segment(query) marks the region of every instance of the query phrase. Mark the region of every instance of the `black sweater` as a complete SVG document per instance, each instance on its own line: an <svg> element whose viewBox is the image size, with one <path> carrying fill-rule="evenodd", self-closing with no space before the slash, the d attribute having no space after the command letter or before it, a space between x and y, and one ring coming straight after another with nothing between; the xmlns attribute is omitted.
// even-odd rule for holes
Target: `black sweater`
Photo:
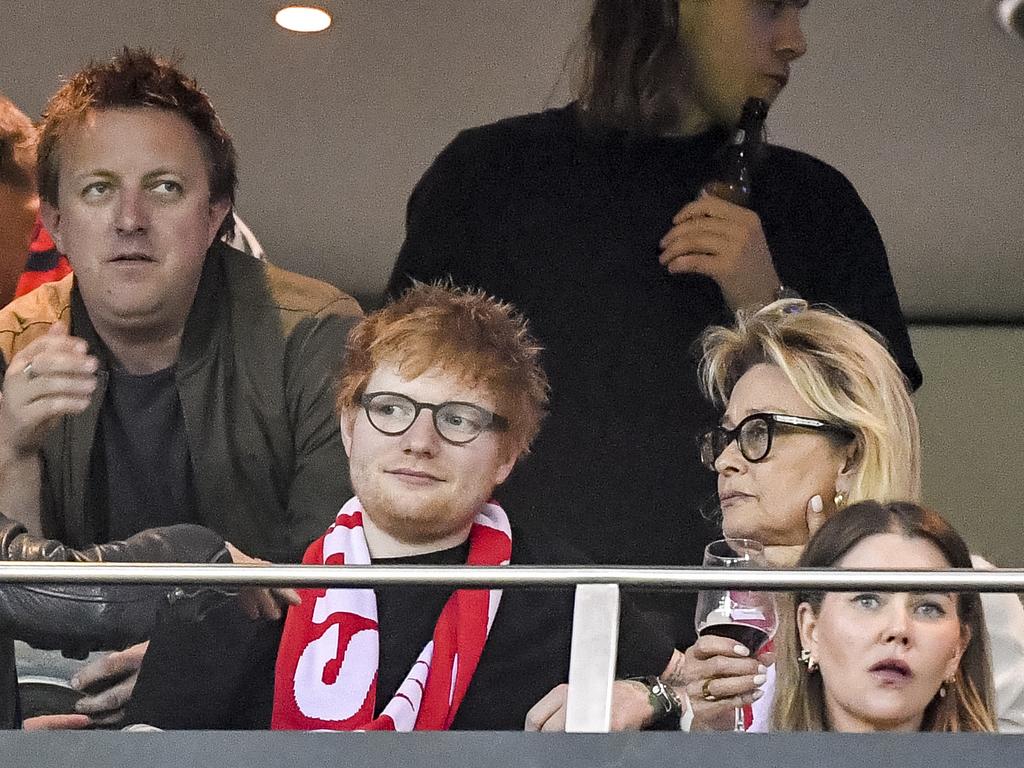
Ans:
<svg viewBox="0 0 1024 768"><path fill-rule="evenodd" d="M532 453L497 494L504 507L516 511L515 523L545 530L585 550L600 563L696 564L717 526L702 519L701 510L714 507L714 477L699 465L694 437L718 417L698 391L694 342L708 325L732 320L716 283L700 275L671 276L658 262L658 244L679 208L697 196L725 134L717 131L691 138L642 137L582 127L572 105L464 131L443 151L418 184L409 201L406 239L390 280L389 293L398 294L412 278L427 281L450 275L455 283L480 287L521 308L545 348L543 363L552 383L550 413ZM826 303L880 330L915 388L920 382L879 231L853 187L838 171L803 153L772 146L756 180L751 206L759 215L780 279L810 301ZM662 611L679 615L678 641L692 639L691 603L664 601Z"/></svg>
<svg viewBox="0 0 1024 768"><path fill-rule="evenodd" d="M128 721L176 729L263 729L269 727L273 702L274 670L282 623L247 620L235 602L215 608L199 623L166 614L153 635L128 711ZM475 673L451 728L458 730L521 730L530 707L568 676L574 597L572 589L506 589ZM452 591L451 587L393 587L376 589L380 650L375 714L379 714L399 687L426 643L431 639L438 616ZM637 613L627 595L623 597L621 614L618 671L620 677L662 674L674 650L668 636ZM584 560L566 547L516 530L513 534L512 564L575 564ZM373 561L385 565L451 565L465 563L468 544L431 554Z"/></svg>

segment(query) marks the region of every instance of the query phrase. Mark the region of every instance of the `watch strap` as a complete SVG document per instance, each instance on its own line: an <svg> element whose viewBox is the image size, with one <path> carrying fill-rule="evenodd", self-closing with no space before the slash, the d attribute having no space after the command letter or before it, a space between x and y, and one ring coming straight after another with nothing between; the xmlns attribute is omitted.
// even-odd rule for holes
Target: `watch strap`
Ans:
<svg viewBox="0 0 1024 768"><path fill-rule="evenodd" d="M680 698L673 688L665 683L657 676L644 676L627 679L643 684L648 690L648 701L657 714L657 721L671 717L680 718L683 714L683 706Z"/></svg>

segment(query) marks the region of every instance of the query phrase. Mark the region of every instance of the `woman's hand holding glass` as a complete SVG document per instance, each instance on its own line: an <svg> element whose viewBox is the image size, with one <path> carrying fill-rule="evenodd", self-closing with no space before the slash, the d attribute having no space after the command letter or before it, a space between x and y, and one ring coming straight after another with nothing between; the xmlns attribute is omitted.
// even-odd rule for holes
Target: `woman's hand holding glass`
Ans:
<svg viewBox="0 0 1024 768"><path fill-rule="evenodd" d="M766 651L753 657L746 647L728 638L705 634L686 650L683 674L686 692L694 715L690 730L733 730L735 722L735 711L756 701L763 695L760 686L766 681L767 667L774 663L774 654ZM715 700L711 702L705 698L704 685Z"/></svg>
<svg viewBox="0 0 1024 768"><path fill-rule="evenodd" d="M702 704L722 705L725 698L730 705L720 709L732 712L734 730L744 731L742 707L760 698L759 686L766 682L769 657L764 664L754 657L774 634L778 622L774 597L771 593L723 588L702 590L698 595L695 625L700 639L687 652L687 663L696 670L693 682L687 686L687 694L694 706L694 721L702 714L701 722L691 724L691 728L728 728L724 715L718 708L698 707ZM730 568L765 567L764 548L760 542L739 538L713 541L705 549L703 565ZM693 689L699 681L699 690Z"/></svg>

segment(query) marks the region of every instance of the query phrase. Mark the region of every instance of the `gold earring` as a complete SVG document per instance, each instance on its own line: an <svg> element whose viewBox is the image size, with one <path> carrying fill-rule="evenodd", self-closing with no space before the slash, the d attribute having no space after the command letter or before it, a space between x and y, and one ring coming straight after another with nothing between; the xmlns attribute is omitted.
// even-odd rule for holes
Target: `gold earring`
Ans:
<svg viewBox="0 0 1024 768"><path fill-rule="evenodd" d="M841 491L837 491L833 499L836 509L841 509L846 502L846 498L845 494Z"/></svg>

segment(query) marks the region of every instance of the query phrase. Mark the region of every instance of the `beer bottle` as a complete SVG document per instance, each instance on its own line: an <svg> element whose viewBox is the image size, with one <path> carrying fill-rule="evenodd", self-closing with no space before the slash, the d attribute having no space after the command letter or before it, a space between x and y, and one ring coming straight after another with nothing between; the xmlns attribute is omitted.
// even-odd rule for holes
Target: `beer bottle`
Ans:
<svg viewBox="0 0 1024 768"><path fill-rule="evenodd" d="M764 124L768 109L767 103L760 98L750 97L744 104L739 123L730 141L719 154L712 177L704 185L705 191L734 204L747 207L751 193L753 172L765 149L764 134Z"/></svg>

